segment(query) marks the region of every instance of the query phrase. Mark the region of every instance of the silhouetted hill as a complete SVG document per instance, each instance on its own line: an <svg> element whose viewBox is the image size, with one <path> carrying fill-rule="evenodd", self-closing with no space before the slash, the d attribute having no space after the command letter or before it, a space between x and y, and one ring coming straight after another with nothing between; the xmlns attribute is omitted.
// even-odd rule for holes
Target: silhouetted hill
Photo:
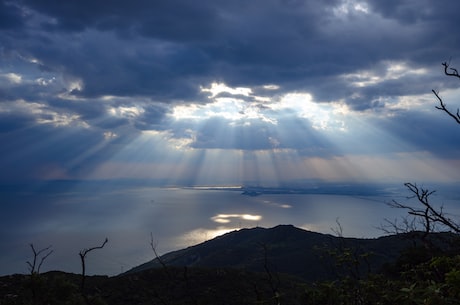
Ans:
<svg viewBox="0 0 460 305"><path fill-rule="evenodd" d="M289 225L280 225L269 229L259 227L234 231L197 245L181 250L168 253L160 257L161 261L168 266L181 266L215 268L219 267L236 268L259 272L265 272L265 261L272 272L287 273L311 281L335 278L340 270L335 269L334 252L342 251L346 248L350 249L352 255L356 257L362 257L360 264L360 272L377 271L386 263L394 262L402 250L406 248L413 242L402 235L387 236L374 239L345 238L308 231ZM125 272L133 273L148 269L162 267L157 258ZM370 254L365 259L363 254Z"/></svg>

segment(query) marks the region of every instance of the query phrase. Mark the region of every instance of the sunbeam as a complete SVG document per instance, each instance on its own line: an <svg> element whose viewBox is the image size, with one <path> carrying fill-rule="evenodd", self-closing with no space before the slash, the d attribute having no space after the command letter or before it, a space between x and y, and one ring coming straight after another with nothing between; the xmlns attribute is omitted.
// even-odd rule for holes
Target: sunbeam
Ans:
<svg viewBox="0 0 460 305"><path fill-rule="evenodd" d="M317 103L309 93L291 93L281 96L269 96L270 90L264 91L264 96L257 96L251 88L232 88L222 83L214 83L208 88L202 88L202 92L211 93L206 104L174 105L167 115L166 125L160 130L145 130L129 138L123 137L123 133L113 131L114 137L106 136L104 141L82 154L71 163L75 165L94 154L109 149L113 154L87 175L93 179L121 178L150 179L173 185L226 185L239 184L280 185L289 181L299 181L307 179L318 179L324 181L354 181L407 179L406 172L415 172L445 180L442 173L448 173L448 179L455 179L456 174L435 162L423 148L410 143L405 136L395 132L402 131L395 126L391 129L387 128L393 118L399 114L394 105L389 110L365 114L349 109L343 102ZM140 107L118 107L115 115L136 118L145 111Z"/></svg>

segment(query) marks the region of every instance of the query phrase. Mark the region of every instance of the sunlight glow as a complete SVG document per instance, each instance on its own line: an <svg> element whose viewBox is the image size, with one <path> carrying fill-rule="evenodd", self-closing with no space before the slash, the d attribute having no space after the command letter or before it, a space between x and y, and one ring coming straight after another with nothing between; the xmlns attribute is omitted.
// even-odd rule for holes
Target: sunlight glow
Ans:
<svg viewBox="0 0 460 305"><path fill-rule="evenodd" d="M330 227L326 229L329 229L329 231L327 232L324 231L325 228L320 225L311 223L312 224L308 223L306 224L300 225L299 227L303 229L308 231L317 232L330 233Z"/></svg>
<svg viewBox="0 0 460 305"><path fill-rule="evenodd" d="M35 82L41 86L48 86L52 84L56 81L56 78L54 77L52 77L48 79L41 77L35 80Z"/></svg>
<svg viewBox="0 0 460 305"><path fill-rule="evenodd" d="M364 70L353 73L342 75L342 78L350 82L352 86L359 87L365 87L378 84L390 80L397 80L401 78L409 75L413 75L417 76L424 75L428 73L428 69L420 68L414 69L410 67L408 63L399 61L386 61L382 63L383 65L383 72L378 73L374 70Z"/></svg>
<svg viewBox="0 0 460 305"><path fill-rule="evenodd" d="M263 218L262 217L261 215L241 214L219 214L215 216L214 215L211 219L215 222L220 223L230 223L233 219L237 218L235 219L254 221L259 221Z"/></svg>
<svg viewBox="0 0 460 305"><path fill-rule="evenodd" d="M215 229L209 229L199 228L188 232L179 237L176 241L175 247L180 248L186 247L198 244L214 238L225 234L234 231L236 231L240 228L234 227L218 227Z"/></svg>
<svg viewBox="0 0 460 305"><path fill-rule="evenodd" d="M167 148L176 150L184 152L188 150L191 150L190 146L196 139L196 131L191 129L187 129L182 132L187 136L179 137L174 137L170 131L145 130L141 132L142 136L137 140L150 141L154 141L155 144L157 140L158 141L164 141L168 144Z"/></svg>
<svg viewBox="0 0 460 305"><path fill-rule="evenodd" d="M33 102L28 102L22 99L9 103L3 103L0 107L0 112L6 112L15 111L19 113L23 113L28 114L33 116L38 124L51 124L57 127L62 126L67 126L72 125L86 128L90 127L86 122L82 121L79 115L68 113L58 112L51 109L45 104Z"/></svg>
<svg viewBox="0 0 460 305"><path fill-rule="evenodd" d="M234 122L237 121L241 121L253 119L259 119L262 121L272 124L276 124L276 119L267 116L256 103L247 102L241 99L226 97L217 98L211 103L204 105L191 104L187 105L180 105L174 107L170 116L177 120L183 120L187 119L194 120L203 120L215 117L223 118Z"/></svg>
<svg viewBox="0 0 460 305"><path fill-rule="evenodd" d="M110 131L107 131L103 133L104 139L106 140L110 140L115 138L119 136L115 133Z"/></svg>
<svg viewBox="0 0 460 305"><path fill-rule="evenodd" d="M354 13L359 13L368 14L369 12L369 8L367 3L362 1L350 0L342 0L340 4L336 7L333 10L334 14L339 17L348 15Z"/></svg>
<svg viewBox="0 0 460 305"><path fill-rule="evenodd" d="M321 104L313 102L311 94L307 93L289 93L282 97L279 103L270 105L271 108L275 110L294 110L299 113L299 116L308 119L312 124L313 128L320 130L332 129L336 129L344 131L346 128L344 116L350 113L348 106L344 103L340 102L333 102Z"/></svg>
<svg viewBox="0 0 460 305"><path fill-rule="evenodd" d="M215 97L221 93L225 92L234 95L239 95L248 96L252 94L252 89L244 87L239 87L233 88L229 87L223 83L212 83L210 87L208 88L200 87L201 91L204 92L210 92L211 94L210 98L214 98Z"/></svg>
<svg viewBox="0 0 460 305"><path fill-rule="evenodd" d="M285 203L281 203L273 202L268 200L264 200L263 203L264 205L277 207L279 208L288 209L292 208L292 205Z"/></svg>
<svg viewBox="0 0 460 305"><path fill-rule="evenodd" d="M396 99L392 100L385 100L385 108L389 110L409 110L413 111L415 110L423 112L432 112L432 108L425 107L433 102L433 94L429 94L419 95L414 95L402 96ZM388 114L391 115L391 113Z"/></svg>
<svg viewBox="0 0 460 305"><path fill-rule="evenodd" d="M351 113L347 105L342 101L329 102L320 104L313 101L311 94L299 92L289 93L279 97L258 96L252 95L252 88L231 88L223 84L212 83L211 89L202 89L202 91L212 91L211 102L203 105L197 104L179 105L174 107L170 116L176 120L193 120L198 122L204 120L215 117L223 118L230 121L230 126L247 126L251 124L251 120L257 120L274 125L278 125L278 116L283 113L297 113L300 118L304 118L312 123L313 128L320 130L346 130L345 117ZM217 97L218 92L226 92L232 94L239 94L239 97ZM277 147L280 144L279 139L272 138L273 147ZM276 85L267 85L264 87L274 90L278 88ZM251 100L245 100L240 96L248 96Z"/></svg>
<svg viewBox="0 0 460 305"><path fill-rule="evenodd" d="M71 114L67 114L48 111L44 111L43 114L45 114L44 116L37 118L37 123L42 124L52 124L57 127L60 126L67 126L75 123L80 126L83 127L90 127L86 123L80 120L80 116L79 115Z"/></svg>
<svg viewBox="0 0 460 305"><path fill-rule="evenodd" d="M110 101L116 99L114 98L118 98L117 96L109 95L105 95L100 98L104 101Z"/></svg>
<svg viewBox="0 0 460 305"><path fill-rule="evenodd" d="M10 83L14 84L18 84L22 83L22 76L18 74L14 73L7 73L2 75L0 75L7 79Z"/></svg>
<svg viewBox="0 0 460 305"><path fill-rule="evenodd" d="M83 81L81 80L76 80L69 82L68 86L68 90L69 92L76 91L81 91L83 88Z"/></svg>
<svg viewBox="0 0 460 305"><path fill-rule="evenodd" d="M200 105L194 104L189 104L187 105L178 105L173 108L171 115L174 119L179 120L190 119L194 120L203 118L203 114L201 113L200 113L202 109Z"/></svg>
<svg viewBox="0 0 460 305"><path fill-rule="evenodd" d="M66 89L66 91L57 94L58 97L65 100L83 100L83 98L79 97L72 93L75 91L82 91L84 86L83 81L80 79L73 79L71 80L64 81L63 85Z"/></svg>
<svg viewBox="0 0 460 305"><path fill-rule="evenodd" d="M111 115L119 117L134 118L138 117L139 116L143 113L144 113L144 109L141 108L136 106L129 107L125 107L122 106L118 107L112 107L108 109L108 111Z"/></svg>
<svg viewBox="0 0 460 305"><path fill-rule="evenodd" d="M278 85L272 84L266 84L268 85L264 85L263 88L267 90L276 90L280 88Z"/></svg>
<svg viewBox="0 0 460 305"><path fill-rule="evenodd" d="M245 114L244 111L244 101L239 99L229 98L217 98L215 102L211 104L206 105L204 112L205 116L210 117L220 117L231 120L239 120L243 118Z"/></svg>
<svg viewBox="0 0 460 305"><path fill-rule="evenodd" d="M39 65L43 65L43 62L36 58L32 57L27 57L20 54L18 54L18 57L22 59L27 62L29 62L33 64Z"/></svg>

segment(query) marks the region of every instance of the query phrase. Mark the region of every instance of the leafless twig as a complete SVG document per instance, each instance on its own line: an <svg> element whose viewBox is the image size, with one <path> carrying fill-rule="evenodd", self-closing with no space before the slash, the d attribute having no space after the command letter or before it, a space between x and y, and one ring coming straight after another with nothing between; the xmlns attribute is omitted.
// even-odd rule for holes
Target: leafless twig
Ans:
<svg viewBox="0 0 460 305"><path fill-rule="evenodd" d="M421 221L424 227L425 237L429 233L435 231L436 224L437 225L441 226L455 233L460 233L460 225L450 218L448 216L444 211L443 205L436 209L430 201L430 196L436 191L431 191L418 186L412 183L406 183L404 184L412 194L407 199L416 198L421 205L416 207L393 200L387 204L391 207L407 210L408 214ZM396 232L410 228L415 229L416 227L414 220L409 221L407 218L402 224L406 226L405 229L398 226L396 222L391 222L387 220Z"/></svg>
<svg viewBox="0 0 460 305"><path fill-rule="evenodd" d="M459 124L460 124L460 109L457 108L457 112L455 113L451 112L443 101L438 92L433 89L432 91L434 95L435 95L439 102L439 106L435 106L436 109L440 110L445 112L451 117ZM449 67L449 63L445 62L441 63L444 67L444 71L445 75L460 78L460 76L457 70L457 69Z"/></svg>
<svg viewBox="0 0 460 305"><path fill-rule="evenodd" d="M83 293L84 289L86 275L86 271L85 260L87 254L92 251L97 249L101 249L105 246L108 241L108 238L105 238L104 242L99 246L97 246L90 248L84 249L79 252L80 260L81 258L82 272L81 290Z"/></svg>
<svg viewBox="0 0 460 305"><path fill-rule="evenodd" d="M30 273L33 274L38 274L40 273L40 269L45 259L55 251L49 249L52 247L51 245L45 248L41 249L37 251L34 247L34 246L31 242L30 246L33 252L33 260L32 262L28 261L26 262L29 267ZM48 251L42 256L41 257L37 267L37 260L43 252Z"/></svg>

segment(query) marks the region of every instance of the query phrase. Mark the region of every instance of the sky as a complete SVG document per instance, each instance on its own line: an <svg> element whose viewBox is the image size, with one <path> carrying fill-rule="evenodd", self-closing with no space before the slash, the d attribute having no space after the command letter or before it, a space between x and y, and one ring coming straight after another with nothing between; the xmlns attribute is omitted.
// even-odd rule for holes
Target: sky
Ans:
<svg viewBox="0 0 460 305"><path fill-rule="evenodd" d="M441 63L448 62L451 67L460 67L460 39L458 35L460 2L445 0L356 1L352 0L300 0L210 1L163 0L101 1L0 0L0 183L2 187L3 209L15 212L21 198L16 191L55 181L105 182L148 183L157 186L247 185L286 186L315 181L330 183L458 183L460 179L460 126L443 112L435 109L438 101L431 91L436 90L454 114L459 107L460 79L445 76Z"/></svg>
<svg viewBox="0 0 460 305"><path fill-rule="evenodd" d="M455 13L460 7L456 1L435 2L431 1L313 1L287 0L249 1L132 1L67 1L57 4L53 1L1 1L0 8L0 101L1 181L72 179L150 179L173 185L243 184L249 182L278 185L291 180L314 179L341 181L389 181L422 178L428 181L459 181L459 127L443 113L434 108L437 102L431 90L439 91L448 106L455 112L458 106L459 80L444 76L442 62L460 65L460 41L453 30L459 25Z"/></svg>

